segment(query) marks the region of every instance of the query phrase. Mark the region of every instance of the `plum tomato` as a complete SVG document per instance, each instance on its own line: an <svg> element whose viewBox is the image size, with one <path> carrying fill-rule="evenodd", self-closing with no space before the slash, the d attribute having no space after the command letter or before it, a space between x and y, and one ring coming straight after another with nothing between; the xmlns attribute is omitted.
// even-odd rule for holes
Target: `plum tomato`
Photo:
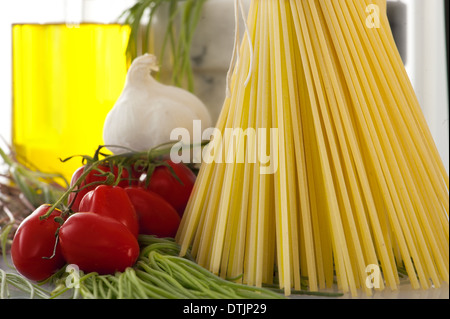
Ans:
<svg viewBox="0 0 450 319"><path fill-rule="evenodd" d="M165 200L160 196L153 192L140 187L127 187L125 190L134 206L139 220L139 234L152 235L159 237L174 237L178 229L180 222L180 217L174 208Z"/></svg>
<svg viewBox="0 0 450 319"><path fill-rule="evenodd" d="M109 165L100 165L91 171L81 183L79 187L81 190L77 192L71 192L68 197L68 204L72 203L71 209L75 212L79 212L79 205L81 201L85 194L94 189L98 186L107 181L107 176L100 176L104 173L111 172L111 169ZM121 175L121 180L117 185L121 187L126 187L130 185L129 176L127 169L123 169ZM73 174L71 180L70 186L73 186L84 173L85 166L80 166ZM118 177L119 171L118 167L114 165L113 169L113 173L116 178ZM92 183L98 183L90 186L85 186Z"/></svg>
<svg viewBox="0 0 450 319"><path fill-rule="evenodd" d="M67 263L77 265L83 271L87 273L91 272L95 272L101 275L109 274L113 274L117 271L122 272L127 268L133 266L137 259L140 251L138 242L136 238L125 225L112 218L92 213L79 212L70 216L61 227L59 233L61 249L63 255Z"/></svg>
<svg viewBox="0 0 450 319"><path fill-rule="evenodd" d="M100 185L93 190L87 193L80 202L79 209L82 212L90 212L113 218L120 222L129 228L129 229L137 239L139 232L138 216L132 203L124 188L118 186Z"/></svg>
<svg viewBox="0 0 450 319"><path fill-rule="evenodd" d="M65 261L61 252L60 244L56 242L56 232L61 225L53 219L61 216L61 211L56 209L45 219L39 218L48 212L52 205L42 205L23 220L16 231L14 235L11 247L11 259L17 271L25 277L34 281L41 281L46 279L52 275L65 265Z"/></svg>
<svg viewBox="0 0 450 319"><path fill-rule="evenodd" d="M174 207L178 214L182 217L194 185L197 176L183 163L175 163L170 160L166 160L166 163L172 167L175 174L180 179L182 183L174 177L170 169L163 165L156 167L150 179L147 189L156 193L166 200L170 204Z"/></svg>

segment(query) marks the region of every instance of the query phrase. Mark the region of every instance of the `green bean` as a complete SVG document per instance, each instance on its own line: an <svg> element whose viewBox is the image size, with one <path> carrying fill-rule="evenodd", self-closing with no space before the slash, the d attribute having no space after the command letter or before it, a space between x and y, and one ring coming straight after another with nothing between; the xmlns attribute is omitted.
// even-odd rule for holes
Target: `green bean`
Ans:
<svg viewBox="0 0 450 319"><path fill-rule="evenodd" d="M98 295L95 290L93 291L92 292L90 288L89 290L87 283L86 284L79 288L80 294L84 299L98 299ZM91 281L95 282L95 279Z"/></svg>
<svg viewBox="0 0 450 319"><path fill-rule="evenodd" d="M146 292L149 298L162 299L181 299L180 296L175 295L165 289L159 287L152 283L150 279L147 277L151 277L149 274L141 270L136 270L136 273L139 279L141 279L141 283L146 290Z"/></svg>
<svg viewBox="0 0 450 319"><path fill-rule="evenodd" d="M227 285L233 288L238 289L257 292L261 293L260 297L273 298L282 298L282 296L278 293L273 292L267 289L249 286L228 281L215 275L197 264L196 264L189 260L173 256L164 256L168 259L175 260L181 264L185 265L186 269L194 275L199 276L204 276L211 279L219 282L225 285Z"/></svg>
<svg viewBox="0 0 450 319"><path fill-rule="evenodd" d="M199 283L202 282L198 278L189 274L189 272L184 269L180 266L174 262L168 259L164 259L161 255L154 255L160 262L167 264L169 268L173 269L174 271L177 270L182 280L192 283L198 283L194 286L201 290L205 290L205 287ZM220 298L218 293L222 293L223 297L232 298L237 296L233 293L225 291L221 287L217 285L211 280L207 285L207 289L209 289L211 294L211 298ZM211 290L212 287L215 290Z"/></svg>
<svg viewBox="0 0 450 319"><path fill-rule="evenodd" d="M1 282L0 289L0 299L3 299L9 297L9 285L10 285L24 292L28 293L32 300L35 296L42 299L46 299L50 298L50 293L43 289L37 285L30 282L23 277L17 274L13 273L6 273L4 270L0 269L0 284Z"/></svg>
<svg viewBox="0 0 450 319"><path fill-rule="evenodd" d="M120 299L123 299L123 279L122 281L120 276L118 279L118 297L116 298Z"/></svg>
<svg viewBox="0 0 450 319"><path fill-rule="evenodd" d="M103 299L112 299L113 294L113 290L111 289L107 289L105 292L105 288L106 286L101 279L99 280L98 281L98 285L100 296L102 296Z"/></svg>
<svg viewBox="0 0 450 319"><path fill-rule="evenodd" d="M103 299L111 299L114 297L113 296L117 295L116 289L106 278L102 277L99 277L93 280L96 280L98 284L98 288L100 296Z"/></svg>
<svg viewBox="0 0 450 319"><path fill-rule="evenodd" d="M80 294L81 298L111 299L144 298L181 299L228 299L251 298L283 298L283 296L268 289L247 286L243 284L238 284L219 277L197 264L189 253L184 256L180 256L180 247L172 238L158 238L151 236L140 236L141 253L135 265L122 272L118 272L113 275L101 275L93 273L82 276L79 281L80 287L74 291ZM54 290L54 296L59 295L72 288L65 287ZM59 272L58 277L60 282L65 284L66 272Z"/></svg>
<svg viewBox="0 0 450 319"><path fill-rule="evenodd" d="M162 288L168 289L168 290L182 298L195 298L189 291L189 290L184 287L172 277L166 273L161 271L158 271L142 263L141 266L148 274L153 275L150 279L158 284Z"/></svg>
<svg viewBox="0 0 450 319"><path fill-rule="evenodd" d="M135 271L131 268L128 268L125 272L125 273L130 280L130 283L134 283L134 285L133 285L136 289L137 294L140 298L145 299L147 296L145 291L139 280L136 275Z"/></svg>
<svg viewBox="0 0 450 319"><path fill-rule="evenodd" d="M92 281L92 294L95 299L98 299L98 288L99 290L97 281L94 277L91 281Z"/></svg>
<svg viewBox="0 0 450 319"><path fill-rule="evenodd" d="M1 299L5 299L5 293L7 293L8 292L7 287L7 283L6 272L0 269L1 277L0 297Z"/></svg>
<svg viewBox="0 0 450 319"><path fill-rule="evenodd" d="M116 282L115 278L111 276L100 276L97 278L99 281L99 289L101 286L102 294L105 295L104 290L104 288L108 289L109 294L112 295L118 296L119 294L118 290L114 285Z"/></svg>

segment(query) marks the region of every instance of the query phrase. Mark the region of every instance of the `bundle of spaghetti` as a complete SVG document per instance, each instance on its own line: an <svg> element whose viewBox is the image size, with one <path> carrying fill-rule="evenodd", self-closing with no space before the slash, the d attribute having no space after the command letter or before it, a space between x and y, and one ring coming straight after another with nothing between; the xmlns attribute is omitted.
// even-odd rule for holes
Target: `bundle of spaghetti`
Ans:
<svg viewBox="0 0 450 319"><path fill-rule="evenodd" d="M225 278L237 278L249 285L277 284L289 296L293 290L306 289L316 291L335 287L356 297L361 289L371 296L375 288L398 290L400 282L399 269L406 270L410 285L415 289L438 287L449 281L449 178L429 130L395 44L385 12L385 0L253 0L249 9L247 37L242 40L237 61L233 69L230 88L210 143L203 153L203 162L176 238L182 248L182 254L189 249L200 265Z"/></svg>

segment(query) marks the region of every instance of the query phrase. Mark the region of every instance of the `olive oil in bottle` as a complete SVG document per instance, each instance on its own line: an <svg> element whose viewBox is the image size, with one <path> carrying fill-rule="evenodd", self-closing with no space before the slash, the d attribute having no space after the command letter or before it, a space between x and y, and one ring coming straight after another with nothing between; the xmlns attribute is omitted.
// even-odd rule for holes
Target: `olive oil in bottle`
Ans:
<svg viewBox="0 0 450 319"><path fill-rule="evenodd" d="M103 144L102 134L104 119L123 89L127 70L126 49L129 33L128 27L118 24L100 24L88 23L76 25L62 24L15 24L12 29L13 45L13 103L12 142L19 161L30 164L41 171L47 172L60 173L69 181L74 170L81 165L80 158L75 158L63 164L60 160L75 155L92 155L99 145Z"/></svg>

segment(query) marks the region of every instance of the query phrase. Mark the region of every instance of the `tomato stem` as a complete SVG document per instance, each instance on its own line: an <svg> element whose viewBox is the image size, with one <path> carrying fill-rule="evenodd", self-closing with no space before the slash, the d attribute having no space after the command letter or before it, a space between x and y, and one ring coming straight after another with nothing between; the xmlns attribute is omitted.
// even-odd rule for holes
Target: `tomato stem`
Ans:
<svg viewBox="0 0 450 319"><path fill-rule="evenodd" d="M89 174L95 169L102 171L98 167L108 163L117 165L119 170L118 179L110 183L117 186L119 182L124 168L131 169L131 165L137 166L141 166L142 169L147 169L147 178L146 182L148 183L152 173L157 166L166 165L177 180L182 182L170 166L170 165L161 160L170 153L174 145L179 142L168 142L155 147L147 151L141 152L137 152L125 147L122 147L114 145L100 145L95 152L93 157L81 155L83 159L86 163L83 172L79 178L70 185L66 191L59 197L46 214L40 217L42 220L48 218L55 208L64 206L71 192L76 192ZM127 150L124 153L111 155L100 152L105 148L113 148L111 147ZM70 213L71 207L75 199L71 203L67 203L67 208L62 212L66 214ZM67 161L77 156L72 156L61 160L63 162ZM201 148L209 142L200 143ZM190 145L190 147L195 147L195 145ZM101 155L105 158L100 159Z"/></svg>
<svg viewBox="0 0 450 319"><path fill-rule="evenodd" d="M53 249L52 255L48 257L43 256L42 259L50 260L50 259L54 258L55 254L56 256L57 245L58 247L59 237L58 235L59 227L57 231L56 230L55 239L55 243Z"/></svg>

